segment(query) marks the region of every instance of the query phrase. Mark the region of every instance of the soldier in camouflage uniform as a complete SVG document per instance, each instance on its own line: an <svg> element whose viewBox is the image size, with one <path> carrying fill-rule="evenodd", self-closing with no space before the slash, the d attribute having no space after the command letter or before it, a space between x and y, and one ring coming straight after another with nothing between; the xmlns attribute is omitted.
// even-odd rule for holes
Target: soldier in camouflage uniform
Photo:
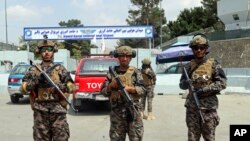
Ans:
<svg viewBox="0 0 250 141"><path fill-rule="evenodd" d="M151 120L155 119L155 117L152 112L152 103L154 96L154 89L156 81L156 76L151 66L151 62L149 58L144 58L142 61L142 68L141 72L144 80L144 85L146 89L146 93L142 99L142 114L144 119ZM147 106L148 114L145 113L145 108L146 102L147 100Z"/></svg>
<svg viewBox="0 0 250 141"><path fill-rule="evenodd" d="M48 84L48 82L35 66L32 66L26 74L23 79L22 85L20 86L20 90L25 94L30 94L30 101L32 109L34 113L33 137L35 141L67 141L70 135L69 127L67 121L66 115L67 111L67 102L63 98L58 95L56 90L52 86ZM57 49L54 43L46 39L47 40L40 41L37 46L36 53L39 53L42 57L42 62L36 65L48 74L51 78L59 87L65 94L66 97L68 97L68 94L72 93L74 89L74 85L70 75L66 69L62 65L53 63L53 56Z"/></svg>
<svg viewBox="0 0 250 141"><path fill-rule="evenodd" d="M196 59L191 60L185 67L190 78L195 91L196 91L201 105L201 112L204 118L205 123L202 122L200 115L193 96L190 91L187 96L185 104L186 110L186 122L188 129L188 141L196 141L200 140L201 134L205 141L215 141L215 130L219 122L219 117L217 113L218 103L218 99L216 95L221 93L219 92L226 88L226 81L227 79L224 72L219 63L215 59L211 58L207 58L206 55L208 52L209 45L206 36L202 34L198 34L194 36L189 45L193 52ZM181 89L188 89L188 83L183 71L180 81L179 85Z"/></svg>
<svg viewBox="0 0 250 141"><path fill-rule="evenodd" d="M139 70L132 66L129 66L131 59L135 57L136 53L128 46L122 46L117 48L114 52L114 56L118 58L120 65L115 67L114 66L114 70L122 81L125 86L126 91L128 92L133 102L134 108L135 106L135 111L133 111L134 115L134 120L131 122L128 121L127 113L124 100L120 92L116 81L113 76L108 72L106 80L104 83L101 91L105 96L109 97L111 105L110 122L111 122L109 135L111 141L125 141L126 133L128 134L129 140L134 141L141 141L143 137L144 129L142 119L140 114L141 106L140 99L145 92L145 88L143 86L143 79L141 74Z"/></svg>

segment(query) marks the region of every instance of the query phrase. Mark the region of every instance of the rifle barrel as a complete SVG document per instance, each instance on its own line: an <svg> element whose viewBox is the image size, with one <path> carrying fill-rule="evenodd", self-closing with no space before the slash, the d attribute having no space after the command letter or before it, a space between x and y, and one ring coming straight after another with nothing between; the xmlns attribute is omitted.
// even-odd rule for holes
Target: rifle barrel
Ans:
<svg viewBox="0 0 250 141"><path fill-rule="evenodd" d="M197 107L199 111L199 113L201 117L203 123L205 123L205 121L203 115L201 111L200 102L197 96L197 93L195 92L190 80L189 76L188 75L185 67L183 67L184 73L188 82L189 82L189 90L191 91L195 101Z"/></svg>

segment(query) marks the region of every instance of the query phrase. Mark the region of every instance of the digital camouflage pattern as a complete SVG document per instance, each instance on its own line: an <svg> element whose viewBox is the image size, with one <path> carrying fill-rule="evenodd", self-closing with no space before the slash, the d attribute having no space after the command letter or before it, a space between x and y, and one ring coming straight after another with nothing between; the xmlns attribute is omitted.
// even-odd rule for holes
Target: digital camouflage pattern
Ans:
<svg viewBox="0 0 250 141"><path fill-rule="evenodd" d="M190 92L187 96L185 104L186 110L186 122L188 129L188 141L196 141L200 139L201 135L204 137L204 140L215 141L215 129L219 122L219 117L217 113L218 101L217 94L220 94L220 91L226 88L226 81L227 79L225 74L220 65L216 60L212 59L203 58L202 64L198 64L193 60L185 66L190 77L195 90L202 89L204 92L198 95L200 101L201 107L201 111L203 115L205 120L204 124L202 123L200 115L196 106L194 98ZM184 82L186 79L183 73L180 80L180 89L188 89L188 86Z"/></svg>
<svg viewBox="0 0 250 141"><path fill-rule="evenodd" d="M208 42L206 38L204 36L200 35L198 35L194 36L194 38L190 41L190 45L189 46L191 47L199 45L204 45L208 46Z"/></svg>
<svg viewBox="0 0 250 141"><path fill-rule="evenodd" d="M116 49L118 50L116 50L118 55L132 55L132 48L128 46L121 46Z"/></svg>
<svg viewBox="0 0 250 141"><path fill-rule="evenodd" d="M146 89L146 93L143 97L141 103L142 101L142 111L145 111L146 100L148 105L147 111L148 109L148 112L152 112L152 103L154 96L154 89L156 81L156 76L153 70L150 66L146 67L143 66L141 72L143 77L144 83Z"/></svg>
<svg viewBox="0 0 250 141"><path fill-rule="evenodd" d="M215 131L216 127L219 123L219 119L220 120L218 115L216 109L202 110L202 113L204 117L205 123L205 124L202 123L199 112L198 112L197 108L187 108L186 111L186 122L188 129L188 141L199 141L201 136L202 135L205 141L215 141Z"/></svg>
<svg viewBox="0 0 250 141"><path fill-rule="evenodd" d="M35 53L38 54L40 53L40 49L44 47L53 47L53 51L56 52L58 51L58 49L56 45L53 41L49 40L42 40L40 41L39 41L37 46L35 50Z"/></svg>
<svg viewBox="0 0 250 141"><path fill-rule="evenodd" d="M46 141L51 141L53 136L53 140L62 140L66 141L69 137L69 129L68 124L66 118L67 109L67 105L66 101L57 95L56 90L55 92L53 88L40 74L40 73L35 66L32 66L23 78L23 82L21 87L22 91L26 92L30 92L31 105L34 112L34 119L33 134L34 140L39 141L43 140ZM41 63L37 65L48 74L51 78L59 87L65 94L66 97L73 92L74 88L73 80L72 80L70 75L68 71L61 65L56 65L52 63L48 66L45 66Z"/></svg>
<svg viewBox="0 0 250 141"><path fill-rule="evenodd" d="M153 84L152 86L148 86L144 87L146 88L146 93L144 97L143 97L141 101L142 105L142 111L145 111L146 105L146 100L147 102L147 110L148 112L152 112L153 106L152 108L153 103L154 93L154 87L155 87Z"/></svg>
<svg viewBox="0 0 250 141"><path fill-rule="evenodd" d="M107 75L107 77L102 87L101 92L104 96L109 97L111 106L110 121L111 122L109 136L110 134L110 140L113 141L125 141L126 134L128 134L130 140L133 141L141 141L143 136L144 130L142 119L140 114L141 106L140 99L144 94L145 90L143 86L143 79L141 74L139 70L134 67L129 67L129 69L125 72L121 72L117 71L117 67L114 68L116 69L114 69L125 85L132 85L135 87L137 94L131 94L130 96L132 99L136 111L134 111L135 118L133 122L128 122L127 119L126 109L124 101L118 89L114 90L112 90L109 92L106 90L110 82L111 84L113 78L109 72ZM133 70L133 74L132 71L130 71Z"/></svg>
<svg viewBox="0 0 250 141"><path fill-rule="evenodd" d="M151 63L150 59L149 58L145 58L142 60L142 64L146 65L150 65Z"/></svg>
<svg viewBox="0 0 250 141"><path fill-rule="evenodd" d="M34 132L33 131L34 140L37 141L67 141L70 135L69 126L67 122L66 115L67 114L61 113L49 113L44 111L34 110L34 124L33 128Z"/></svg>
<svg viewBox="0 0 250 141"><path fill-rule="evenodd" d="M41 40L43 41L39 41L37 46L38 48L47 47L49 46L54 47L55 45L55 43L50 40Z"/></svg>

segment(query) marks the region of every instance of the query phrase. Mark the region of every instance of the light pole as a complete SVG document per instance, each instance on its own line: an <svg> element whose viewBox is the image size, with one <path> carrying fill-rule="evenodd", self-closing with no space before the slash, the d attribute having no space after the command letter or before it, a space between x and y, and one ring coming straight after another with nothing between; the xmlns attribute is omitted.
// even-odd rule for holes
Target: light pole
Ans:
<svg viewBox="0 0 250 141"><path fill-rule="evenodd" d="M162 1L163 0L160 0L160 48L162 48L162 3L161 5Z"/></svg>
<svg viewBox="0 0 250 141"><path fill-rule="evenodd" d="M7 23L7 4L6 0L5 1L5 18L6 32L6 44L8 44L8 36Z"/></svg>

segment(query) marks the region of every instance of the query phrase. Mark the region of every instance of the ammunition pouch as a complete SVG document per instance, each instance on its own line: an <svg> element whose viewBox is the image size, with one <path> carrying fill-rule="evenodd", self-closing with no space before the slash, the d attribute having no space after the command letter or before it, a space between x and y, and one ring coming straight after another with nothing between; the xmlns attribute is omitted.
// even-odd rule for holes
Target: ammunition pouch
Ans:
<svg viewBox="0 0 250 141"><path fill-rule="evenodd" d="M197 64L193 61L191 61L191 70L193 70L193 72L191 76L191 78L193 82L193 87L196 88L202 88L206 86L207 86L212 83L212 74L213 70L212 66L214 62L214 59L210 58L212 59L209 59L205 62L201 64Z"/></svg>
<svg viewBox="0 0 250 141"><path fill-rule="evenodd" d="M38 88L38 98L37 96L36 101L42 102L45 101L59 101L59 97L58 94L55 93L53 88Z"/></svg>

